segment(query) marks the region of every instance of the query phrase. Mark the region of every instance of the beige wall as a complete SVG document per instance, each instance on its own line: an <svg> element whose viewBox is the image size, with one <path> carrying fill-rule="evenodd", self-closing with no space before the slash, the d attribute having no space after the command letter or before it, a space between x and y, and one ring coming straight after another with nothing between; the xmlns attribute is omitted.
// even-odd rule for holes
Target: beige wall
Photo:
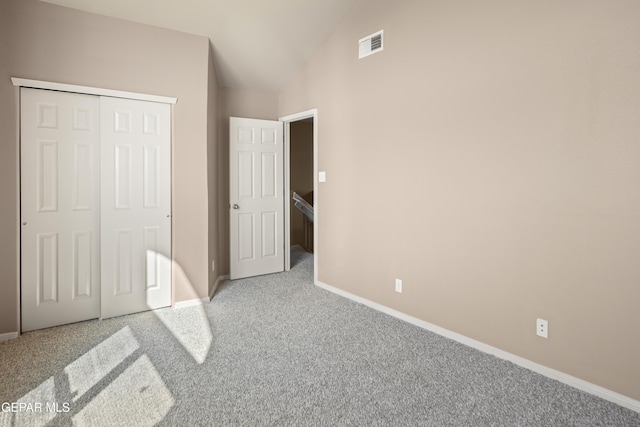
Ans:
<svg viewBox="0 0 640 427"><path fill-rule="evenodd" d="M18 146L18 89L11 86L10 76L178 97L178 102L173 109L173 257L175 262L174 301L207 296L209 279L208 256L208 228L207 155L208 129L207 110L209 101L209 42L206 38L86 13L32 0L4 0L0 16L2 39L0 70L0 168L2 176L0 219L0 236L3 242L0 252L0 333L18 331L18 221L17 212L19 207L17 150Z"/></svg>
<svg viewBox="0 0 640 427"><path fill-rule="evenodd" d="M327 182L319 185L319 280L365 298L636 399L640 399L640 263L640 35L640 2L633 0L600 0L514 2L507 0L471 1L402 1L369 0L360 3L279 96L279 116L318 107L319 169L327 171ZM357 39L380 29L385 29L385 51L358 61ZM549 340L534 334L536 316L549 320ZM394 293L394 278L404 279L404 293Z"/></svg>
<svg viewBox="0 0 640 427"><path fill-rule="evenodd" d="M292 197L294 191L303 196L312 191L313 191L313 122L298 121L290 123L290 192L289 199L291 216L290 217L291 245L299 245L304 247L305 243L304 236L304 226L303 215L301 211L295 207Z"/></svg>
<svg viewBox="0 0 640 427"><path fill-rule="evenodd" d="M218 247L218 275L229 275L229 140L229 117L240 117L269 120L278 120L278 96L275 94L256 91L227 88L220 88L218 94L218 116L219 154L217 167L218 171L219 196L218 215L218 239L216 243Z"/></svg>
<svg viewBox="0 0 640 427"><path fill-rule="evenodd" d="M17 101L14 95L14 89L8 80L10 51L9 47L10 35L9 27L11 18L9 14L10 4L5 1L0 1L0 173L0 199L4 201L0 205L0 268L0 334L13 332L17 331L19 294L17 281L19 264L17 235L19 221L17 200L19 196L18 191L18 146L16 142L17 134Z"/></svg>

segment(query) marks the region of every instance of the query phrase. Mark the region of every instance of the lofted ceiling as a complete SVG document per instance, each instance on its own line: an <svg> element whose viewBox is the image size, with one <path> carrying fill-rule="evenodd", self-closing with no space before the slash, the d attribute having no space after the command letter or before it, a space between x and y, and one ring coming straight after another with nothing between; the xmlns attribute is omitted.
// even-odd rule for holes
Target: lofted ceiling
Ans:
<svg viewBox="0 0 640 427"><path fill-rule="evenodd" d="M278 93L292 76L328 36L352 5L355 0L131 0L41 0L46 2L94 13L209 37L213 46L217 77L220 86Z"/></svg>

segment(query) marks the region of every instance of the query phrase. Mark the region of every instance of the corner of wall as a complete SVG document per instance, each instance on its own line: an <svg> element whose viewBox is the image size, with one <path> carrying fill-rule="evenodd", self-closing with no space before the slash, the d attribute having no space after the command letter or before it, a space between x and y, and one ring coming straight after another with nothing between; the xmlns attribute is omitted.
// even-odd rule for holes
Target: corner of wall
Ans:
<svg viewBox="0 0 640 427"><path fill-rule="evenodd" d="M218 225L218 220L220 213L220 189L218 185L219 178L218 171L219 142L218 135L218 124L219 91L212 44L209 40L208 47L208 76L207 99L207 166L208 188L208 226L209 230L208 235L208 290L210 295L215 285L217 273L213 266L219 263L219 247L218 243L220 231Z"/></svg>

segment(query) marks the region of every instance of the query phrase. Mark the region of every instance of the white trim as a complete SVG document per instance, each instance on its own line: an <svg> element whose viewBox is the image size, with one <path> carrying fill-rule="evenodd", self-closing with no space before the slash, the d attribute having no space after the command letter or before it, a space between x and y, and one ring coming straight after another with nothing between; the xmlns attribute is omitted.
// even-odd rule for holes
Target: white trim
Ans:
<svg viewBox="0 0 640 427"><path fill-rule="evenodd" d="M334 287L321 282L316 279L315 284L319 287L341 296L359 303L417 326L481 351L511 362L522 367L575 388L640 413L640 401L570 375L545 366L481 342L422 320Z"/></svg>
<svg viewBox="0 0 640 427"><path fill-rule="evenodd" d="M222 275L217 278L211 291L210 292L208 297L199 298L178 302L174 304L173 309L179 309L206 304L207 304L211 301L216 290L220 283L224 281L229 279L229 275Z"/></svg>
<svg viewBox="0 0 640 427"><path fill-rule="evenodd" d="M314 282L318 281L318 274L319 266L318 268L319 238L318 240L319 232L318 221L320 208L318 201L318 175L319 171L318 164L318 131L319 127L318 118L318 113L317 109L314 109L313 146L313 160L314 182L313 186L314 190L313 203L314 201L314 225L313 229L314 233Z"/></svg>
<svg viewBox="0 0 640 427"><path fill-rule="evenodd" d="M285 186L284 190L287 197L290 192L290 178L289 174L290 168L290 161L289 152L290 146L289 135L289 126L290 122L296 121L308 118L313 118L313 185L314 227L314 249L313 253L314 261L314 282L318 281L318 225L319 219L318 196L318 111L316 108L281 117L279 120L285 124L285 141L284 145L285 153ZM290 270L290 249L291 244L290 235L290 203L285 203L285 249L285 271Z"/></svg>
<svg viewBox="0 0 640 427"><path fill-rule="evenodd" d="M26 87L40 89L53 90L94 95L105 96L162 103L171 104L176 104L178 98L155 95L145 94L100 88L68 84L27 79L12 77L11 79L14 86Z"/></svg>
<svg viewBox="0 0 640 427"><path fill-rule="evenodd" d="M175 303L173 307L175 309L180 309L189 307L202 305L210 302L210 301L209 297L206 297L202 298L198 298L179 302Z"/></svg>
<svg viewBox="0 0 640 427"><path fill-rule="evenodd" d="M290 122L287 121L282 123L284 124L284 184L283 188L284 196L284 250L285 262L284 271L290 271L291 267L291 229L290 225L291 217L291 203L289 198L291 193L290 188L290 172L291 162L290 149L291 145L290 136Z"/></svg>
<svg viewBox="0 0 640 427"><path fill-rule="evenodd" d="M207 302L209 302L212 300L215 293L219 285L223 282L227 280L229 280L230 276L228 275L220 275L222 276L218 276L209 294L209 297Z"/></svg>
<svg viewBox="0 0 640 427"><path fill-rule="evenodd" d="M17 332L9 332L11 333L6 333L0 334L0 342L18 338L19 337L19 333Z"/></svg>

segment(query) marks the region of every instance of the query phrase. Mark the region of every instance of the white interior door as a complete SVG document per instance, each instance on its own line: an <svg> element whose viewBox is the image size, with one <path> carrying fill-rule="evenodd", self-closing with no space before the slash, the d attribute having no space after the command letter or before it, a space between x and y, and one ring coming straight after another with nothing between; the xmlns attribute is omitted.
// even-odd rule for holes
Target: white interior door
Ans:
<svg viewBox="0 0 640 427"><path fill-rule="evenodd" d="M102 183L101 232L102 236L101 259L102 273L101 314L103 318L169 306L171 302L171 213L170 106L166 104L117 98L100 97Z"/></svg>
<svg viewBox="0 0 640 427"><path fill-rule="evenodd" d="M99 100L95 96L21 88L21 230L22 330L27 331L100 317L100 249L99 132Z"/></svg>
<svg viewBox="0 0 640 427"><path fill-rule="evenodd" d="M284 271L284 200L283 181L284 171L283 126L282 122L231 117L230 122L230 278L234 279Z"/></svg>

